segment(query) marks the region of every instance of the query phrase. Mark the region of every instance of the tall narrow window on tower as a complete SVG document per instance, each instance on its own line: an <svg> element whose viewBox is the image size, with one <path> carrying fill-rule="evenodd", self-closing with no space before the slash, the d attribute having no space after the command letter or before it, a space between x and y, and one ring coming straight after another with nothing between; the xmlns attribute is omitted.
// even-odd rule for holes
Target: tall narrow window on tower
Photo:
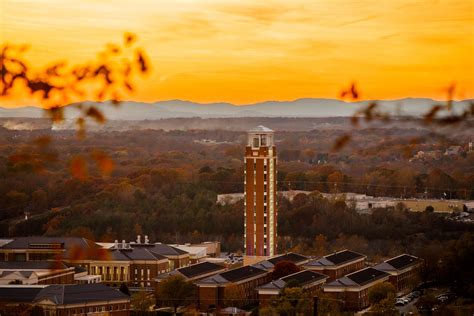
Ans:
<svg viewBox="0 0 474 316"><path fill-rule="evenodd" d="M276 254L277 224L276 189L276 165L277 161L274 143L274 131L264 126L258 126L248 132L248 140L245 155L245 183L244 224L245 254L248 256L272 256Z"/></svg>

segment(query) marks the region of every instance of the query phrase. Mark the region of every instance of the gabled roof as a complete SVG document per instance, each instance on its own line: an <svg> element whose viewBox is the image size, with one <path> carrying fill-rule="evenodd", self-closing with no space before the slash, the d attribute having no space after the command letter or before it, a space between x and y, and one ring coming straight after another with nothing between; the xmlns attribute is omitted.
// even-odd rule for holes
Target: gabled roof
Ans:
<svg viewBox="0 0 474 316"><path fill-rule="evenodd" d="M3 249L66 249L70 249L74 247L79 247L83 249L90 248L99 248L93 241L83 238L77 237L48 237L40 236L38 237L18 237L14 239L10 242L2 246Z"/></svg>
<svg viewBox="0 0 474 316"><path fill-rule="evenodd" d="M209 273L216 272L226 269L224 267L218 264L213 263L209 262L202 262L190 266L177 269L181 274L188 278L192 278L196 277L200 275L204 275Z"/></svg>
<svg viewBox="0 0 474 316"><path fill-rule="evenodd" d="M411 255L405 254L401 255L385 261L375 266L374 268L384 271L393 271L402 270L410 266L418 265L422 262L419 258Z"/></svg>
<svg viewBox="0 0 474 316"><path fill-rule="evenodd" d="M244 266L239 268L227 271L223 273L221 273L221 276L225 279L231 282L238 282L243 280L252 278L259 275L265 274L268 272L267 271L257 268L250 266Z"/></svg>
<svg viewBox="0 0 474 316"><path fill-rule="evenodd" d="M27 279L35 272L31 271L4 271L0 273L0 278L7 278L5 277L9 276L11 277L7 279L11 279L13 277L15 277L15 279ZM12 276L12 275L16 275L17 276Z"/></svg>
<svg viewBox="0 0 474 316"><path fill-rule="evenodd" d="M324 280L328 278L326 275L312 271L308 270L304 270L281 278L285 283L294 282L301 286L312 283L317 281Z"/></svg>
<svg viewBox="0 0 474 316"><path fill-rule="evenodd" d="M149 248L123 248L125 249L119 248L121 249L109 249L109 259L113 261L122 261L145 260L163 260L167 258L151 250L154 248L147 249Z"/></svg>
<svg viewBox="0 0 474 316"><path fill-rule="evenodd" d="M356 252L352 251L346 249L323 257L318 259L313 260L307 263L306 266L320 267L329 266L335 266L344 264L353 261L359 260L366 257L366 256Z"/></svg>
<svg viewBox="0 0 474 316"><path fill-rule="evenodd" d="M5 286L0 286L0 302L33 302L34 299L38 294L45 286L34 286L10 285Z"/></svg>
<svg viewBox="0 0 474 316"><path fill-rule="evenodd" d="M328 278L328 276L309 270L304 270L298 272L273 281L266 284L258 288L261 289L269 289L280 290L285 287L286 284L290 283L296 283L296 285L303 287L310 284L315 282L322 281Z"/></svg>
<svg viewBox="0 0 474 316"><path fill-rule="evenodd" d="M147 249L157 254L159 254L165 256L176 256L185 255L189 253L185 251L169 245L160 243L154 243L156 244L151 244L152 246L151 247L147 246Z"/></svg>
<svg viewBox="0 0 474 316"><path fill-rule="evenodd" d="M327 284L329 286L363 286L370 283L384 278L389 276L389 274L385 272L370 267L354 272L343 277L333 281Z"/></svg>
<svg viewBox="0 0 474 316"><path fill-rule="evenodd" d="M256 263L251 266L255 266L254 267L266 270L270 270L274 268L274 266L280 262L284 261L288 261L293 263L297 265L305 262L309 259L308 258L302 255L290 252L285 254L279 255L273 257Z"/></svg>
<svg viewBox="0 0 474 316"><path fill-rule="evenodd" d="M276 256L267 260L268 261L275 265L280 262L285 261L289 261L294 263L297 264L305 261L309 259L308 258L302 255L290 252L282 255Z"/></svg>
<svg viewBox="0 0 474 316"><path fill-rule="evenodd" d="M0 261L0 270L44 270L65 269L69 268L62 262L51 261Z"/></svg>
<svg viewBox="0 0 474 316"><path fill-rule="evenodd" d="M103 284L96 283L97 284L57 285L51 285L41 290L34 299L34 302L38 302L44 300L48 300L57 305L77 304L98 301L130 300L130 297L116 289L114 289Z"/></svg>
<svg viewBox="0 0 474 316"><path fill-rule="evenodd" d="M235 283L256 277L262 275L267 274L267 271L253 266L245 266L238 268L234 269L218 274L208 277L202 280L198 281L198 284L216 284L216 285L220 284Z"/></svg>

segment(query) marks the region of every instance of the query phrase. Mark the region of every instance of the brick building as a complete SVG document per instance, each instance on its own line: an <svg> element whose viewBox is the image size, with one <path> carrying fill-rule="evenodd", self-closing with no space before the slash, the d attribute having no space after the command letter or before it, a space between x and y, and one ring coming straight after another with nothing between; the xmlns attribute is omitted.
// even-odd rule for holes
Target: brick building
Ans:
<svg viewBox="0 0 474 316"><path fill-rule="evenodd" d="M142 243L139 235L137 241L128 243L124 241L111 243L97 243L83 238L71 237L21 237L8 241L0 247L0 261L13 262L48 262L53 265L64 263L68 266L85 269L88 275L101 276L102 281L108 285L119 286L122 282L134 287L152 287L153 279L160 274L171 270L189 265L189 253L169 245L158 243L149 243L147 236ZM98 281L90 276L82 275L78 283L89 283Z"/></svg>
<svg viewBox="0 0 474 316"><path fill-rule="evenodd" d="M104 257L89 261L90 273L94 275L100 275L103 282L109 285L117 287L123 282L133 287L151 287L154 278L158 275L169 271L169 260L164 256L154 252L152 247L148 248L138 247L133 248L126 246L126 248L114 248L108 250L108 254Z"/></svg>
<svg viewBox="0 0 474 316"><path fill-rule="evenodd" d="M196 282L195 283L198 288L199 309L206 310L213 308L223 307L224 303L230 296L230 289L232 286L232 295L238 294L239 298L238 299L243 301L244 305L257 302L258 296L256 290L256 288L270 281L271 279L271 274L266 270L251 266L245 266L234 269L205 278Z"/></svg>
<svg viewBox="0 0 474 316"><path fill-rule="evenodd" d="M399 294L405 294L410 291L420 283L420 271L423 264L423 260L414 256L406 254L403 254L385 261L373 267L376 269L383 271L390 274L389 280L394 286Z"/></svg>
<svg viewBox="0 0 474 316"><path fill-rule="evenodd" d="M15 284L33 285L38 284L75 284L75 276L76 272L74 267L69 267L61 262L54 262L36 261L18 262L12 261L8 262L4 261L0 263L0 285Z"/></svg>
<svg viewBox="0 0 474 316"><path fill-rule="evenodd" d="M82 285L51 285L43 287L39 286L0 286L0 302L8 302L8 304L0 307L0 313L3 315L17 315L25 311L32 306L39 306L44 310L44 314L50 316L93 315L126 316L130 315L130 297L117 290L102 284L86 284Z"/></svg>
<svg viewBox="0 0 474 316"><path fill-rule="evenodd" d="M366 256L356 252L352 251L346 249L314 260L310 261L302 266L306 269L318 272L329 276L328 282L334 280L352 272L362 269L365 265Z"/></svg>
<svg viewBox="0 0 474 316"><path fill-rule="evenodd" d="M280 262L286 261L287 262L291 262L298 266L301 266L307 263L309 259L308 257L298 254L290 252L285 254L275 256L258 262L252 265L252 266L269 271L273 271L275 266L276 265Z"/></svg>
<svg viewBox="0 0 474 316"><path fill-rule="evenodd" d="M301 271L270 282L263 285L257 288L259 304L262 306L269 304L271 300L278 296L283 288L289 284L293 284L302 288L311 295L315 295L317 291L321 289L322 285L326 282L328 276L313 271L307 270Z"/></svg>
<svg viewBox="0 0 474 316"><path fill-rule="evenodd" d="M203 262L195 264L186 267L180 268L164 274L160 275L154 279L155 283L155 295L159 303L160 283L164 280L171 276L178 275L182 277L187 281L192 282L198 281L205 278L216 274L221 273L227 270L227 268L219 264L214 263L210 262ZM196 285L196 297L199 297L198 287Z"/></svg>
<svg viewBox="0 0 474 316"><path fill-rule="evenodd" d="M328 295L331 299L339 300L345 310L360 310L369 307L370 305L368 293L372 287L380 283L388 281L390 276L388 273L369 267L349 274L341 278L339 278L324 285L323 288L324 293Z"/></svg>

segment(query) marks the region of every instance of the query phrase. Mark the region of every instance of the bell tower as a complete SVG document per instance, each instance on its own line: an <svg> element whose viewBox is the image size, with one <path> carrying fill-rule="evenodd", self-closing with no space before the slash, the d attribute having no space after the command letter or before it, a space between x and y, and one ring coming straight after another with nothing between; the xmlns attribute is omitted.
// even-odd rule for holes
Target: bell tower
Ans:
<svg viewBox="0 0 474 316"><path fill-rule="evenodd" d="M259 126L249 131L245 153L245 166L244 171L245 175L244 224L245 256L272 256L276 254L277 225L276 178L276 166L277 160L274 142L274 131L264 126Z"/></svg>

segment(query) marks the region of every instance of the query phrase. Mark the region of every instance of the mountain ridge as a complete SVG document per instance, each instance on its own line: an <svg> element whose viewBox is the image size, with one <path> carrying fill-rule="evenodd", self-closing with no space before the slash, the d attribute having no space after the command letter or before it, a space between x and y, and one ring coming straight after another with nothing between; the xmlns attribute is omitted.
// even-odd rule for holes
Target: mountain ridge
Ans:
<svg viewBox="0 0 474 316"><path fill-rule="evenodd" d="M180 99L152 102L122 101L119 107L112 106L111 102L107 101L97 104L103 111L105 116L110 120L134 120L199 117L203 118L250 117L348 117L353 115L357 109L371 102L377 102L382 110L394 115L412 115L419 116L427 113L432 106L444 102L427 98L407 98L388 100L367 100L356 102L348 102L336 99L320 98L301 98L291 101L266 101L242 105L237 105L226 102L200 103ZM10 117L39 118L44 117L44 110L38 107L28 106L13 108L0 107L0 117L5 118ZM74 119L78 113L71 103L65 106L65 119ZM463 108L474 101L470 99L452 102L455 109ZM85 101L86 104L91 104L96 102ZM401 107L402 113L398 112Z"/></svg>

